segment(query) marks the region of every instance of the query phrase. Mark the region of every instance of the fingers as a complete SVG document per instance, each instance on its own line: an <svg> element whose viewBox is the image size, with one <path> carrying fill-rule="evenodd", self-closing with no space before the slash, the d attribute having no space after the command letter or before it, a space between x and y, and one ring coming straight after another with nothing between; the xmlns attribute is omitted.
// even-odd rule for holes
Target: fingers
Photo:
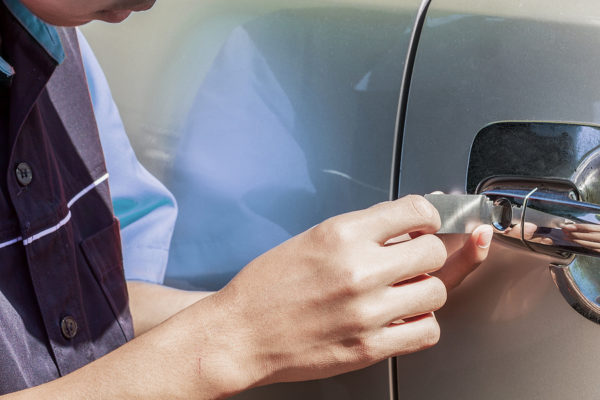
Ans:
<svg viewBox="0 0 600 400"><path fill-rule="evenodd" d="M442 241L434 235L429 234L420 236L411 240L389 246L381 250L386 259L380 261L380 267L387 283L391 284L415 277L424 274L436 271L442 267L446 261L447 254L446 249Z"/></svg>
<svg viewBox="0 0 600 400"><path fill-rule="evenodd" d="M566 238L582 246L596 250L600 248L600 226L593 224L567 224L562 226L562 232L565 234Z"/></svg>
<svg viewBox="0 0 600 400"><path fill-rule="evenodd" d="M597 252L600 251L600 243L591 241L588 241L576 239L575 239L570 240L574 243L586 248Z"/></svg>
<svg viewBox="0 0 600 400"><path fill-rule="evenodd" d="M534 223L526 222L523 226L523 231L521 228L521 224L517 224L509 229L502 233L503 236L511 237L517 239L523 238L527 240L532 240L538 228Z"/></svg>
<svg viewBox="0 0 600 400"><path fill-rule="evenodd" d="M367 235L378 243L383 244L390 239L404 234L413 232L430 233L436 233L440 226L440 218L437 211L423 196L410 195L395 201L381 203L364 210L358 212L363 214L361 219L362 223L363 233Z"/></svg>
<svg viewBox="0 0 600 400"><path fill-rule="evenodd" d="M482 225L473 232L463 247L452 255L447 261L443 268L432 274L442 280L448 291L459 285L464 279L468 275L478 267L487 257L493 234L493 230L491 226L487 225Z"/></svg>
<svg viewBox="0 0 600 400"><path fill-rule="evenodd" d="M529 222L525 222L522 235L524 239L528 240L532 239L538 228L535 224ZM520 225L516 225L519 227L520 229Z"/></svg>
<svg viewBox="0 0 600 400"><path fill-rule="evenodd" d="M592 224L565 224L561 226L561 227L564 232L575 233L589 233L599 235L600 233L600 225Z"/></svg>
<svg viewBox="0 0 600 400"><path fill-rule="evenodd" d="M387 287L371 300L378 310L377 320L382 327L389 326L391 323L438 310L445 304L447 297L446 287L440 279L427 275L422 275L412 280L406 281L394 286Z"/></svg>
<svg viewBox="0 0 600 400"><path fill-rule="evenodd" d="M440 328L432 312L421 316L409 319L404 323L383 328L374 335L371 339L373 345L378 351L379 358L398 356L426 349L434 345L439 341L440 335Z"/></svg>

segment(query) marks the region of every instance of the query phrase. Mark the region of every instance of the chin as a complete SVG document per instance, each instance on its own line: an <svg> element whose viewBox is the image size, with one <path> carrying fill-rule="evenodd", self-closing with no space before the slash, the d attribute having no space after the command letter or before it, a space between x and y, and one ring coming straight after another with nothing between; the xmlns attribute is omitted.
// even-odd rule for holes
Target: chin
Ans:
<svg viewBox="0 0 600 400"><path fill-rule="evenodd" d="M157 0L144 0L140 5L132 9L132 11L138 12L139 11L146 11L153 7L156 1Z"/></svg>
<svg viewBox="0 0 600 400"><path fill-rule="evenodd" d="M100 20L111 23L117 23L121 22L127 18L133 11L125 10L123 11L104 11L100 12L96 18L93 18Z"/></svg>

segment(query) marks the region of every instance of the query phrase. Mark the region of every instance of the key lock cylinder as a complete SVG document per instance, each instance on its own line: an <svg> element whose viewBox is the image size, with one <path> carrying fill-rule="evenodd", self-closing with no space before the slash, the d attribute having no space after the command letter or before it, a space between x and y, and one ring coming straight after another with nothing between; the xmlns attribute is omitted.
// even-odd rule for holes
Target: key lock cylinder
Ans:
<svg viewBox="0 0 600 400"><path fill-rule="evenodd" d="M439 233L468 233L482 223L493 225L496 236L529 250L551 256L555 262L565 264L571 262L577 254L600 258L600 205L583 202L577 189L571 182L566 180L505 177L497 177L483 182L478 190L481 194L454 195L432 194L424 196L438 209L442 218L442 226Z"/></svg>
<svg viewBox="0 0 600 400"><path fill-rule="evenodd" d="M600 126L539 122L506 122L489 125L477 134L471 149L467 179L467 192L472 194L460 195L431 194L425 196L439 211L442 221L441 234L472 232L480 223L492 224L496 238L514 247L537 253L548 257L552 276L562 295L576 311L596 323L600 323Z"/></svg>

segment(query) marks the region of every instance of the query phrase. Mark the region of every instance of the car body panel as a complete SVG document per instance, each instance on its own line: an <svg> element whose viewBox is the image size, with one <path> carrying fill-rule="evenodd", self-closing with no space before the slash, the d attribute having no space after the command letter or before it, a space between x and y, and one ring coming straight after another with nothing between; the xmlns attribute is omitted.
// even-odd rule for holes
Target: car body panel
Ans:
<svg viewBox="0 0 600 400"><path fill-rule="evenodd" d="M494 1L490 2L435 0L430 7L417 52L404 130L400 182L400 194L429 192L433 190L464 193L472 143L480 130L496 121L557 121L596 125L600 123L600 82L597 78L600 59L600 5L593 1L580 1L570 4L539 1ZM529 399L598 398L598 326L577 314L562 298L549 273L547 259L495 243L488 261L451 295L447 304L438 314L443 336L437 346L424 352L397 359L399 398L420 399L456 398L467 399Z"/></svg>

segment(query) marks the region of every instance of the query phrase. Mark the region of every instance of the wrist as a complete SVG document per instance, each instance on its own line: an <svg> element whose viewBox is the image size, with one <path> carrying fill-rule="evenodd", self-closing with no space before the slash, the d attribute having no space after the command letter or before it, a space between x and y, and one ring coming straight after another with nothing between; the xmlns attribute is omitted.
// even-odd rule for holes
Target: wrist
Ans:
<svg viewBox="0 0 600 400"><path fill-rule="evenodd" d="M266 378L267 372L265 366L260 357L261 352L256 344L251 341L251 329L245 320L238 315L238 311L232 307L231 302L226 302L221 292L217 292L195 304L185 311L190 314L186 319L193 321L196 340L194 345L196 349L195 362L199 385L203 390L209 387L213 397L221 398L230 396L256 386Z"/></svg>

